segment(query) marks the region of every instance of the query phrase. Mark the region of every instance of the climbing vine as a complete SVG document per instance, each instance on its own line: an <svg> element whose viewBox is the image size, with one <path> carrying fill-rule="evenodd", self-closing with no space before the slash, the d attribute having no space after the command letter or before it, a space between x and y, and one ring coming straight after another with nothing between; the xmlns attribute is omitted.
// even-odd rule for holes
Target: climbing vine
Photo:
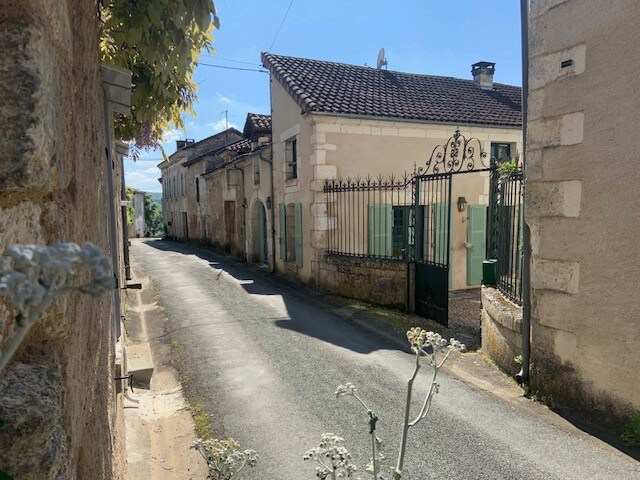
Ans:
<svg viewBox="0 0 640 480"><path fill-rule="evenodd" d="M101 54L104 61L132 70L132 114L127 117L117 117L116 136L124 141L134 141L134 153L140 150L158 147L165 131L170 127L183 128L182 114L193 114L193 106L196 99L197 86L193 77L199 54L203 52L213 53L213 30L220 26L213 0L100 0L101 34Z"/></svg>

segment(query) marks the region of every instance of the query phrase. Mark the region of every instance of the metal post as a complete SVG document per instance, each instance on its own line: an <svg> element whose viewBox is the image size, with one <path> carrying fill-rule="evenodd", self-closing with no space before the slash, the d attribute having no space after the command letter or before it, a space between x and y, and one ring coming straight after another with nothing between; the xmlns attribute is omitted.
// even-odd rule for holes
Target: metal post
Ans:
<svg viewBox="0 0 640 480"><path fill-rule="evenodd" d="M530 365L531 347L530 343L531 327L531 307L530 274L531 250L529 226L526 221L526 200L523 212L524 219L523 226L523 256L522 279L522 302L523 308L522 331L522 369L519 375L519 380L523 383L528 384L530 380ZM523 152L522 156L523 172L523 198L526 199L526 150L527 116L528 83L529 67L528 28L528 12L529 0L521 0L521 24L522 46L522 112Z"/></svg>

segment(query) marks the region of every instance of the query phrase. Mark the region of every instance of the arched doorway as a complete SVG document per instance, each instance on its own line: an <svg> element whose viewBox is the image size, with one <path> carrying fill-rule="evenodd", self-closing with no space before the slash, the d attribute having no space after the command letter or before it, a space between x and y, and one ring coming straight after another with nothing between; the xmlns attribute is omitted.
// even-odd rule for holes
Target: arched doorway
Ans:
<svg viewBox="0 0 640 480"><path fill-rule="evenodd" d="M254 204L252 219L252 229L253 233L252 237L252 259L255 263L268 264L267 233L267 221L266 210L263 203L260 200L256 200Z"/></svg>

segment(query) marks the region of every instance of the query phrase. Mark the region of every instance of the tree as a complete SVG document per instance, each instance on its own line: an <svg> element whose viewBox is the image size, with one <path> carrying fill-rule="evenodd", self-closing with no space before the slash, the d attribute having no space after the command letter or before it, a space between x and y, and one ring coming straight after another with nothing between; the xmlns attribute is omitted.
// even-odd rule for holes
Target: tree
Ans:
<svg viewBox="0 0 640 480"><path fill-rule="evenodd" d="M160 237L164 236L164 225L163 216L158 204L149 194L145 193L144 194L145 225L149 236L154 237Z"/></svg>
<svg viewBox="0 0 640 480"><path fill-rule="evenodd" d="M182 113L193 114L193 105L196 99L197 86L193 79L193 72L198 63L198 55L204 51L214 53L212 46L214 28L220 28L213 0L100 0L101 30L101 52L103 60L128 69L132 71L132 114L128 117L118 117L116 127L116 137L126 141L134 141L134 156L140 150L158 147L164 133L169 127L183 128Z"/></svg>

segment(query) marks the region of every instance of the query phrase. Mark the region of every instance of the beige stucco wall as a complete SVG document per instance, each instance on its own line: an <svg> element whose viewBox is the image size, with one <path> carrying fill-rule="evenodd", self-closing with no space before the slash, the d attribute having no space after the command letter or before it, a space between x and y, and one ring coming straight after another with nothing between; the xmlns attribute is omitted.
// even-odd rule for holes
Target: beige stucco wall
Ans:
<svg viewBox="0 0 640 480"><path fill-rule="evenodd" d="M63 0L56 1L22 0L1 2L0 7L0 182L0 256L13 243L51 244L58 241L93 242L108 252L106 169L102 96L98 40L98 24L95 1ZM122 425L115 409L114 350L109 295L97 299L70 293L54 303L29 334L8 369L0 373L0 418L4 424L0 431L0 468L20 479L78 478L97 479L119 478L124 458L118 430ZM7 322L1 333L0 349L4 347L12 322ZM11 318L12 312L0 301L0 318ZM110 193L119 199L119 190Z"/></svg>
<svg viewBox="0 0 640 480"><path fill-rule="evenodd" d="M278 244L276 250L278 271L289 273L304 282L318 283L319 265L327 246L326 233L336 223L331 214L332 208L323 192L325 181L338 178L398 175L413 171L415 165L425 165L435 146L446 143L454 132L457 126L340 117L314 114L301 115L300 108L277 82L271 80L274 158L274 186L276 203L303 203L303 266L299 268L280 259ZM452 219L452 289L470 288L467 284L466 248L467 232L466 213L458 212L454 204ZM452 186L452 204L462 195L469 204L487 204L489 189L488 174L475 173L455 176ZM460 132L468 138L477 137L489 155L492 142L513 143L512 155L521 150L521 131L516 129L470 127L462 126ZM284 141L294 135L298 135L298 180L285 180ZM364 248L367 238L358 238L355 234L350 236ZM276 214L276 232L279 237L279 220Z"/></svg>
<svg viewBox="0 0 640 480"><path fill-rule="evenodd" d="M640 10L635 0L580 0L550 1L534 0L531 5L530 76L531 90L529 96L526 215L532 234L532 338L533 384L551 403L579 408L594 419L623 420L630 411L640 409L640 350L639 298L636 286L640 254L638 235L640 200L637 195L640 179L638 172L638 127L640 63L636 61L640 52ZM560 63L571 59L574 64L563 69Z"/></svg>

